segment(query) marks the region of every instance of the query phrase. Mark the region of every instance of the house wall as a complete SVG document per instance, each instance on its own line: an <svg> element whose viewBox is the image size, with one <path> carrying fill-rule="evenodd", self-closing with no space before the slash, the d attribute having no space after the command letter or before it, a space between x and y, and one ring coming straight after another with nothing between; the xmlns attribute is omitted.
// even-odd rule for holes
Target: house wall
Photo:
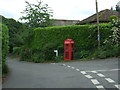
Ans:
<svg viewBox="0 0 120 90"><path fill-rule="evenodd" d="M53 24L53 26L59 26L72 25L76 25L77 22L79 22L79 20L55 20Z"/></svg>

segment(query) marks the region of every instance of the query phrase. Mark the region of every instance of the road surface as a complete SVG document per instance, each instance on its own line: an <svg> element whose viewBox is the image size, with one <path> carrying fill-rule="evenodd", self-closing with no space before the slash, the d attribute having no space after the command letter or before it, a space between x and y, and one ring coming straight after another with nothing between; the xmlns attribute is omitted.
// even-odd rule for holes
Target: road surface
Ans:
<svg viewBox="0 0 120 90"><path fill-rule="evenodd" d="M118 58L108 59L104 60L86 61L81 61L62 63L36 63L20 61L17 59L13 59L7 58L9 59L7 62L10 72L3 85L3 88L99 88L105 88L103 89L109 88L113 88L117 89L119 88L118 75L118 71L120 70L118 67Z"/></svg>

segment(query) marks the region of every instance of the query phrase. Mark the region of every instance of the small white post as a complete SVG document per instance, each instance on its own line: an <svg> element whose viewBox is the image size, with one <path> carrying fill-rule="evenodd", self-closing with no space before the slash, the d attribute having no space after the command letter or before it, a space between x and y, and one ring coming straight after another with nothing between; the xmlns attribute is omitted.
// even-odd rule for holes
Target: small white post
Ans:
<svg viewBox="0 0 120 90"><path fill-rule="evenodd" d="M58 50L54 50L54 51L56 54L57 57L58 55Z"/></svg>

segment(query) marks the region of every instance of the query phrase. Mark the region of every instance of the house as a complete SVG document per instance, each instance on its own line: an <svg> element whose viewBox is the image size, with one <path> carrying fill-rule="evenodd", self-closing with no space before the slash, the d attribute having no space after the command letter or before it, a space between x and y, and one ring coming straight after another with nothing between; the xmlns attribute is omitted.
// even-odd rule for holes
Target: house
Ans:
<svg viewBox="0 0 120 90"><path fill-rule="evenodd" d="M55 19L53 25L54 26L63 26L70 25L74 25L80 21L78 20L65 20L59 19Z"/></svg>
<svg viewBox="0 0 120 90"><path fill-rule="evenodd" d="M117 11L106 9L104 10L103 10L98 13L99 15L99 23L109 23L110 21L110 16L115 15L119 17L120 17L120 15ZM95 14L91 16L75 24L78 25L90 24L90 25L98 23L97 22L97 15Z"/></svg>

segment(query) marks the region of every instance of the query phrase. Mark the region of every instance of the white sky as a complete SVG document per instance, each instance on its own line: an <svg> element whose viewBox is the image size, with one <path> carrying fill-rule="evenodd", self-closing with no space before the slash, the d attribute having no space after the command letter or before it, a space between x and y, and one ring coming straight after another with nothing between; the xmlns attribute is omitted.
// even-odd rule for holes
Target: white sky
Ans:
<svg viewBox="0 0 120 90"><path fill-rule="evenodd" d="M44 4L48 4L48 5L53 11L53 18L56 19L60 19L77 20L82 20L88 17L93 14L95 14L96 10L95 9L95 0L42 0ZM22 12L24 10L26 5L25 0L5 0L0 0L0 15L2 15L6 17L7 18L13 18L17 20L24 14L19 13ZM98 0L98 5L99 11L106 9L110 9L111 7L115 8L115 6L120 0ZM37 0L26 0L27 1L30 3L35 3L33 4L37 3Z"/></svg>

